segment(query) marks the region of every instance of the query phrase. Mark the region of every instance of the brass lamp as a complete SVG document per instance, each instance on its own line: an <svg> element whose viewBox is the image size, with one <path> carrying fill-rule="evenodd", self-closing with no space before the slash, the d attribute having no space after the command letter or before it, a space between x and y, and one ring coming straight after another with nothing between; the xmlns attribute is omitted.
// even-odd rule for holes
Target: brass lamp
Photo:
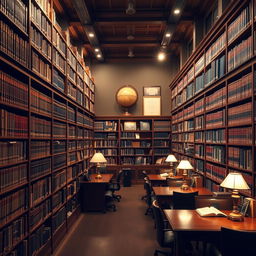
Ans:
<svg viewBox="0 0 256 256"><path fill-rule="evenodd" d="M233 200L233 211L228 215L228 219L235 221L243 221L243 216L238 210L238 205L240 198L240 196L238 190L243 189L250 189L248 185L244 179L241 173L235 172L230 172L223 181L220 185L220 186L225 188L232 189L232 194L231 196Z"/></svg>
<svg viewBox="0 0 256 256"><path fill-rule="evenodd" d="M169 177L170 177L174 176L174 169L173 167L175 162L177 162L177 160L173 154L169 154L166 159L165 162L168 162L170 164L170 168Z"/></svg>
<svg viewBox="0 0 256 256"><path fill-rule="evenodd" d="M187 160L181 160L178 166L177 165L177 169L183 169L183 183L181 187L182 190L187 190L189 189L189 185L187 183L188 170L192 170L193 168L189 161Z"/></svg>
<svg viewBox="0 0 256 256"><path fill-rule="evenodd" d="M99 168L100 164L108 162L107 161L103 155L102 153L98 152L96 152L93 156L90 161L90 163L95 163L96 165L96 170L97 174L96 177L97 179L101 179L102 177L100 173L100 172Z"/></svg>

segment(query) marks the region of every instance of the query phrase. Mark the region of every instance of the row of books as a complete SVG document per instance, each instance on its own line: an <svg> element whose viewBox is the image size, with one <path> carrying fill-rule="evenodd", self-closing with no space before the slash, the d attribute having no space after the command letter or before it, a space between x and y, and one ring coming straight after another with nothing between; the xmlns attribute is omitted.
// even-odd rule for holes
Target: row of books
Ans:
<svg viewBox="0 0 256 256"><path fill-rule="evenodd" d="M42 140L43 141L38 141L32 140L30 145L31 147L30 156L31 154L31 159L35 158L42 157L50 155L50 141Z"/></svg>
<svg viewBox="0 0 256 256"><path fill-rule="evenodd" d="M46 16L42 10L32 1L31 6L31 12L30 17L31 15L31 20L39 29L44 35L46 37L51 41L51 36L52 30L51 23L48 21Z"/></svg>
<svg viewBox="0 0 256 256"><path fill-rule="evenodd" d="M200 98L202 99L197 100L194 105L194 114L195 116L198 115L202 114L204 111L204 106L205 106L204 102L204 98Z"/></svg>
<svg viewBox="0 0 256 256"><path fill-rule="evenodd" d="M154 155L168 155L170 153L170 149L168 148L155 148L154 151Z"/></svg>
<svg viewBox="0 0 256 256"><path fill-rule="evenodd" d="M94 147L117 147L117 140L98 140L96 141L93 142Z"/></svg>
<svg viewBox="0 0 256 256"><path fill-rule="evenodd" d="M0 50L21 64L26 67L28 67L30 62L29 60L29 56L28 51L29 47L28 42L16 33L15 33L13 29L1 20L0 21L0 29L1 33L0 42Z"/></svg>
<svg viewBox="0 0 256 256"><path fill-rule="evenodd" d="M120 152L121 156L130 155L148 155L149 153L148 149L137 148L133 149L135 148L123 148L119 150L121 151Z"/></svg>
<svg viewBox="0 0 256 256"><path fill-rule="evenodd" d="M64 207L60 209L56 214L52 216L52 232L54 233L58 228L59 227L65 222L66 218L66 211L65 207Z"/></svg>
<svg viewBox="0 0 256 256"><path fill-rule="evenodd" d="M31 41L34 47L44 56L49 60L53 59L52 58L52 47L48 40L43 36L41 32L38 31L36 27L32 26L31 25L31 30L30 35Z"/></svg>
<svg viewBox="0 0 256 256"><path fill-rule="evenodd" d="M54 65L64 74L66 73L66 61L60 53L54 48L53 49L52 60Z"/></svg>
<svg viewBox="0 0 256 256"><path fill-rule="evenodd" d="M184 119L188 119L192 117L193 117L194 110L194 106L192 105L189 106L185 108L184 107L183 114Z"/></svg>
<svg viewBox="0 0 256 256"><path fill-rule="evenodd" d="M206 110L210 110L217 107L221 107L225 105L226 103L226 91L224 87L220 89L219 89L211 94L205 98L205 108Z"/></svg>
<svg viewBox="0 0 256 256"><path fill-rule="evenodd" d="M54 137L63 138L67 137L66 136L66 124L55 120L53 124L53 133ZM71 138L72 136L72 134L75 133L75 126L71 126L70 128L69 126L69 134ZM74 129L74 133L73 131Z"/></svg>
<svg viewBox="0 0 256 256"><path fill-rule="evenodd" d="M20 137L27 136L28 134L28 118L27 116L19 115L16 114L4 109L0 109L0 136L7 137L16 137L16 136Z"/></svg>
<svg viewBox="0 0 256 256"><path fill-rule="evenodd" d="M60 155L55 155L53 158L53 170L65 167L66 165L66 154L62 154Z"/></svg>
<svg viewBox="0 0 256 256"><path fill-rule="evenodd" d="M27 20L28 16L28 7L20 0L15 0L11 1L5 0L1 0L0 3L0 8L3 13L18 27L25 32L28 33L28 24Z"/></svg>
<svg viewBox="0 0 256 256"><path fill-rule="evenodd" d="M27 209L28 203L27 196L28 196L26 187L17 191L12 193L0 199L0 227L1 227L12 220L13 218L22 213Z"/></svg>
<svg viewBox="0 0 256 256"><path fill-rule="evenodd" d="M212 113L208 114L205 117L206 128L217 128L225 125L225 109Z"/></svg>
<svg viewBox="0 0 256 256"><path fill-rule="evenodd" d="M245 75L233 82L228 84L228 102L230 103L235 102L248 97L251 96L252 92L253 77L252 73L248 73L250 74Z"/></svg>
<svg viewBox="0 0 256 256"><path fill-rule="evenodd" d="M225 148L225 146L213 146L207 145L205 151L206 149L206 159L212 161L220 162L221 163L225 163L226 159Z"/></svg>
<svg viewBox="0 0 256 256"><path fill-rule="evenodd" d="M240 144L252 144L252 127L243 127L242 129L240 128L230 128L228 131L228 141L229 143Z"/></svg>
<svg viewBox="0 0 256 256"><path fill-rule="evenodd" d="M199 159L195 159L195 170L200 173L203 174L204 174L204 161Z"/></svg>
<svg viewBox="0 0 256 256"><path fill-rule="evenodd" d="M250 170L252 170L252 151L250 148L234 147L228 147L228 164L233 167Z"/></svg>
<svg viewBox="0 0 256 256"><path fill-rule="evenodd" d="M53 45L59 50L64 57L65 59L66 57L66 44L64 40L60 34L55 27L54 29L53 27L52 41Z"/></svg>
<svg viewBox="0 0 256 256"><path fill-rule="evenodd" d="M139 156L135 157L122 157L121 160L121 164L134 165L144 165L142 164L148 165L146 164L151 164L152 160L151 162L151 157L146 157Z"/></svg>
<svg viewBox="0 0 256 256"><path fill-rule="evenodd" d="M207 177L219 182L222 182L226 176L226 168L221 166L216 165L206 162L205 165L205 173L206 177Z"/></svg>
<svg viewBox="0 0 256 256"><path fill-rule="evenodd" d="M204 116L198 116L197 118L196 116L194 120L195 124L195 129L203 129L204 127Z"/></svg>
<svg viewBox="0 0 256 256"><path fill-rule="evenodd" d="M51 158L44 158L42 159L36 160L31 162L30 175L31 179L34 179L39 177L43 175L49 174L51 171Z"/></svg>
<svg viewBox="0 0 256 256"><path fill-rule="evenodd" d="M0 149L1 147L0 154L0 166L9 164L13 164L19 162L25 161L27 158L27 141L0 141Z"/></svg>
<svg viewBox="0 0 256 256"><path fill-rule="evenodd" d="M36 112L39 113L41 113L49 115L51 114L51 97L50 97L44 93L34 88L35 84L31 89L31 109Z"/></svg>
<svg viewBox="0 0 256 256"><path fill-rule="evenodd" d="M51 121L50 121L46 119L40 118L35 116L31 116L31 126L30 128L31 132L31 136L34 137L50 137L51 135Z"/></svg>
<svg viewBox="0 0 256 256"><path fill-rule="evenodd" d="M66 119L66 106L64 102L61 102L57 100L54 100L53 109L53 116L58 118L65 119Z"/></svg>
<svg viewBox="0 0 256 256"><path fill-rule="evenodd" d="M0 101L5 102L9 104L14 104L19 106L26 107L28 106L28 85L8 74L2 71L0 71Z"/></svg>
<svg viewBox="0 0 256 256"><path fill-rule="evenodd" d="M121 147L147 147L147 148L151 147L151 142L149 141L141 141L143 140L139 141L126 140L122 140L120 144Z"/></svg>
<svg viewBox="0 0 256 256"><path fill-rule="evenodd" d="M52 196L52 210L53 212L66 202L67 193L67 189L65 188L64 188L60 190Z"/></svg>
<svg viewBox="0 0 256 256"><path fill-rule="evenodd" d="M67 151L66 150L66 141L65 141L57 140L59 141L54 141L53 144L53 153L55 154L63 152Z"/></svg>
<svg viewBox="0 0 256 256"><path fill-rule="evenodd" d="M34 0L41 8L47 16L50 20L51 18L51 7L50 0Z"/></svg>
<svg viewBox="0 0 256 256"><path fill-rule="evenodd" d="M74 69L72 70L76 70L77 65L77 61L75 56L69 48L67 50L67 61L69 65Z"/></svg>
<svg viewBox="0 0 256 256"><path fill-rule="evenodd" d="M251 19L251 16L250 11L252 10L251 8L251 4L250 6L246 6L241 12L228 26L228 42L230 42L246 27L249 23Z"/></svg>
<svg viewBox="0 0 256 256"><path fill-rule="evenodd" d="M204 132L202 131L197 131L199 132L195 132L194 138L195 136L195 142L204 142Z"/></svg>
<svg viewBox="0 0 256 256"><path fill-rule="evenodd" d="M55 85L55 87L63 92L64 92L65 88L65 78L55 69L53 69L53 78L52 83L54 87Z"/></svg>
<svg viewBox="0 0 256 256"><path fill-rule="evenodd" d="M195 146L195 156L198 157L204 157L204 145L198 144L196 145Z"/></svg>
<svg viewBox="0 0 256 256"><path fill-rule="evenodd" d="M240 125L247 124L251 123L252 119L252 102L247 102L249 103L242 104L228 109L228 125L232 126L233 125Z"/></svg>
<svg viewBox="0 0 256 256"><path fill-rule="evenodd" d="M62 170L61 170L57 172L52 175L52 192L53 192L62 187L66 182L66 170L64 169Z"/></svg>
<svg viewBox="0 0 256 256"><path fill-rule="evenodd" d="M213 143L211 142L218 143L225 143L226 139L226 134L225 129L219 129L215 130L211 130L205 131L205 141L208 142Z"/></svg>
<svg viewBox="0 0 256 256"><path fill-rule="evenodd" d="M68 166L67 173L67 181L69 181L76 177L83 172L83 167L82 163L78 163L74 165L73 165L69 167Z"/></svg>
<svg viewBox="0 0 256 256"><path fill-rule="evenodd" d="M0 169L0 193L6 191L14 186L17 186L25 183L28 181L27 176L27 164L20 164L22 165L14 166L7 168Z"/></svg>
<svg viewBox="0 0 256 256"><path fill-rule="evenodd" d="M186 133L180 134L183 136L183 140L186 142L193 142L194 140L194 133L190 132L192 133Z"/></svg>
<svg viewBox="0 0 256 256"><path fill-rule="evenodd" d="M5 255L3 254L11 250L13 246L17 244L27 233L27 215L23 215L25 216L20 217L4 228L0 231L0 255Z"/></svg>
<svg viewBox="0 0 256 256"><path fill-rule="evenodd" d="M170 131L170 120L166 121L163 121L155 120L153 124L154 124L154 131Z"/></svg>
<svg viewBox="0 0 256 256"><path fill-rule="evenodd" d="M47 177L43 179L37 181L31 185L30 198L30 204L31 206L35 206L37 204L45 198L51 193L51 177Z"/></svg>
<svg viewBox="0 0 256 256"><path fill-rule="evenodd" d="M249 59L250 58L251 58L253 52L252 51L252 42L253 44L252 36L249 37L238 44L228 51L228 59L227 57L228 65L228 71L230 71L232 70Z"/></svg>
<svg viewBox="0 0 256 256"><path fill-rule="evenodd" d="M117 131L117 122L115 121L95 121L94 124L94 128L95 130L110 131Z"/></svg>
<svg viewBox="0 0 256 256"><path fill-rule="evenodd" d="M38 54L33 50L32 49L31 64L31 69L40 76L49 82L51 82L51 65L46 61Z"/></svg>
<svg viewBox="0 0 256 256"><path fill-rule="evenodd" d="M185 122L181 123L181 127L182 125L183 123L183 125L182 129L180 126L180 131L189 131L194 130L194 120L192 119L193 120L183 121Z"/></svg>
<svg viewBox="0 0 256 256"><path fill-rule="evenodd" d="M154 140L153 145L155 147L168 147L169 145L169 141L159 140Z"/></svg>

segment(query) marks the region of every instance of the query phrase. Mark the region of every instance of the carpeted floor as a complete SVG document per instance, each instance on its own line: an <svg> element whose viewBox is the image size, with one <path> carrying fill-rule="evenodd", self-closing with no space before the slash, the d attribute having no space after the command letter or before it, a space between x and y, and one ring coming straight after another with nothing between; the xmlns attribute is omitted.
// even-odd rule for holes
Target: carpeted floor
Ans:
<svg viewBox="0 0 256 256"><path fill-rule="evenodd" d="M154 254L154 250L159 247L156 240L156 232L154 228L154 223L152 217L144 215L147 207L145 202L141 200L141 196L145 194L145 192L142 185L134 185L131 187L122 187L120 193L122 196L121 202L116 202L117 210L116 212L98 213L86 213L81 216L74 230L70 232L59 248L55 253L54 256L149 256Z"/></svg>

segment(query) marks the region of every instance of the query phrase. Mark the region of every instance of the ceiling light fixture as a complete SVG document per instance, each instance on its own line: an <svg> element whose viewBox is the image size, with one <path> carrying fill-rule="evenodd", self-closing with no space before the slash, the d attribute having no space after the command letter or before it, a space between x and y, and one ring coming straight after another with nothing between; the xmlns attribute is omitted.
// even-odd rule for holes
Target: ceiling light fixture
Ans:
<svg viewBox="0 0 256 256"><path fill-rule="evenodd" d="M128 6L126 10L126 14L131 15L135 14L136 13L135 6L135 1L133 0L129 0L128 2Z"/></svg>
<svg viewBox="0 0 256 256"><path fill-rule="evenodd" d="M88 33L89 37L93 38L94 37L94 33L89 33L89 35Z"/></svg>
<svg viewBox="0 0 256 256"><path fill-rule="evenodd" d="M176 15L180 14L180 9L174 9L174 14Z"/></svg>
<svg viewBox="0 0 256 256"><path fill-rule="evenodd" d="M171 37L171 33L166 33L165 36L167 37Z"/></svg>

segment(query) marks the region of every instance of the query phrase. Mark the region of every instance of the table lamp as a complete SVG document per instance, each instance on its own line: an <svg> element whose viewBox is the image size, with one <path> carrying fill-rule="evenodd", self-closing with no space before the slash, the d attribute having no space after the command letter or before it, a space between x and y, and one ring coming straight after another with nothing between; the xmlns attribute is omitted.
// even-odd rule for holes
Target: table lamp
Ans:
<svg viewBox="0 0 256 256"><path fill-rule="evenodd" d="M170 177L174 176L174 169L173 167L175 162L177 162L177 160L173 154L169 154L166 159L165 162L168 162L170 165L170 170L169 175Z"/></svg>
<svg viewBox="0 0 256 256"><path fill-rule="evenodd" d="M96 177L97 179L101 179L102 177L100 173L100 172L99 168L100 164L108 162L107 161L103 155L102 153L98 152L96 152L93 156L90 161L90 163L95 163L96 165L96 170L97 174Z"/></svg>
<svg viewBox="0 0 256 256"><path fill-rule="evenodd" d="M250 189L243 177L241 173L235 172L230 172L223 181L220 185L220 186L225 188L232 189L232 194L231 196L233 200L233 211L228 215L228 219L235 221L243 221L243 216L238 210L238 203L240 199L240 196L238 190L243 189Z"/></svg>
<svg viewBox="0 0 256 256"><path fill-rule="evenodd" d="M192 170L193 168L189 161L187 160L181 160L178 166L177 165L177 169L183 169L183 183L181 187L182 190L187 190L189 189L189 185L187 183L188 170Z"/></svg>

